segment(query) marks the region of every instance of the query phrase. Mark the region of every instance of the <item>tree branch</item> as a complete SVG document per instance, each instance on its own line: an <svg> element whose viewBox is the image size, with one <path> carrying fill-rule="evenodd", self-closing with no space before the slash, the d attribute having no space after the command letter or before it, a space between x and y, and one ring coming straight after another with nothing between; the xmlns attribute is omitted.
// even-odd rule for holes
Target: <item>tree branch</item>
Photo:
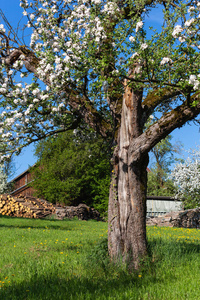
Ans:
<svg viewBox="0 0 200 300"><path fill-rule="evenodd" d="M143 108L148 116L152 113L157 106L162 102L177 96L181 94L181 91L171 87L166 87L162 89L157 89L149 93L142 103Z"/></svg>
<svg viewBox="0 0 200 300"><path fill-rule="evenodd" d="M159 142L174 130L174 129L182 127L186 122L191 120L195 118L200 112L200 92L198 92L191 97L191 103L194 101L198 103L193 105L188 106L187 100L181 105L177 107L170 112L161 117L159 121L153 124L143 133L136 139L135 138L129 148L130 154L130 159L129 164L134 163L134 161L140 160L143 156L147 153Z"/></svg>

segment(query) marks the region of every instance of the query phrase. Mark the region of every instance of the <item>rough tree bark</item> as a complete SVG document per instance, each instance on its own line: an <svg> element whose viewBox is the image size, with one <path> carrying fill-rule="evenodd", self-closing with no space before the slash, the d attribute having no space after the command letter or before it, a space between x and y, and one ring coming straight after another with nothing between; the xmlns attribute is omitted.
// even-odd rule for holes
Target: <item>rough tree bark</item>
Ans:
<svg viewBox="0 0 200 300"><path fill-rule="evenodd" d="M130 268L139 268L140 260L145 257L147 253L146 230L146 201L147 177L148 153L144 153L138 160L138 154L134 159L131 149L131 145L141 134L143 130L142 113L142 109L141 105L142 101L142 90L136 91L132 90L130 87L126 86L123 98L122 108L121 125L118 134L118 138L117 145L114 151L113 158L113 171L110 190L108 216L108 242L109 252L112 259L117 261L120 256L122 256L124 262L128 263Z"/></svg>

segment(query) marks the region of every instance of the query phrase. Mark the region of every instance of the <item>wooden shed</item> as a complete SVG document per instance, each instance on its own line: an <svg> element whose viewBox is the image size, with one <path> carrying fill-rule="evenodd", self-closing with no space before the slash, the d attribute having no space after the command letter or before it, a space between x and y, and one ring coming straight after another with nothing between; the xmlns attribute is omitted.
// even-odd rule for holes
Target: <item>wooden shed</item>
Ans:
<svg viewBox="0 0 200 300"><path fill-rule="evenodd" d="M34 190L29 184L32 180L32 176L30 170L30 168L28 168L28 169L13 179L11 182L13 185L13 187L12 192L9 193L13 196L23 195L24 196L33 196Z"/></svg>

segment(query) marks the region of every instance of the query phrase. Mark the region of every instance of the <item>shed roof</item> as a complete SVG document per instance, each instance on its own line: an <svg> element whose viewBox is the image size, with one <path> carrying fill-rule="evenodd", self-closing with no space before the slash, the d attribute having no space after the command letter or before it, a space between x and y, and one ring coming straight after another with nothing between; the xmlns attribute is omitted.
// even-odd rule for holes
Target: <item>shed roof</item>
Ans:
<svg viewBox="0 0 200 300"><path fill-rule="evenodd" d="M36 164L33 165L28 167L30 168L27 169L23 172L10 181L10 182L14 182L15 181L30 171L30 169L36 165Z"/></svg>

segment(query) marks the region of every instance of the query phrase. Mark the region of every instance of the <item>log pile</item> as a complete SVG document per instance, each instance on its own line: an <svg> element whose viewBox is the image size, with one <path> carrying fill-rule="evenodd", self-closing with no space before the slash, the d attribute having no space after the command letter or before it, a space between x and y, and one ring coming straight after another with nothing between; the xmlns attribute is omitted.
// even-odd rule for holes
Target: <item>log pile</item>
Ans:
<svg viewBox="0 0 200 300"><path fill-rule="evenodd" d="M13 197L13 196L6 194L2 194L4 195L0 195L0 214L2 215L18 217L33 218L44 218L50 215L55 214L55 207L50 203L45 200L37 198L30 196L23 196L21 195L17 197Z"/></svg>
<svg viewBox="0 0 200 300"><path fill-rule="evenodd" d="M200 228L200 208L195 208L197 209L189 209L184 211L174 212L167 213L167 214L156 217L151 217L147 218L146 223L147 225L154 226L162 226L173 227L192 228Z"/></svg>
<svg viewBox="0 0 200 300"><path fill-rule="evenodd" d="M85 220L94 219L98 221L101 221L102 219L99 212L93 208L91 208L84 204L80 204L76 207L74 206L56 207L56 215L58 219L72 219L75 217L76 217L80 220Z"/></svg>

